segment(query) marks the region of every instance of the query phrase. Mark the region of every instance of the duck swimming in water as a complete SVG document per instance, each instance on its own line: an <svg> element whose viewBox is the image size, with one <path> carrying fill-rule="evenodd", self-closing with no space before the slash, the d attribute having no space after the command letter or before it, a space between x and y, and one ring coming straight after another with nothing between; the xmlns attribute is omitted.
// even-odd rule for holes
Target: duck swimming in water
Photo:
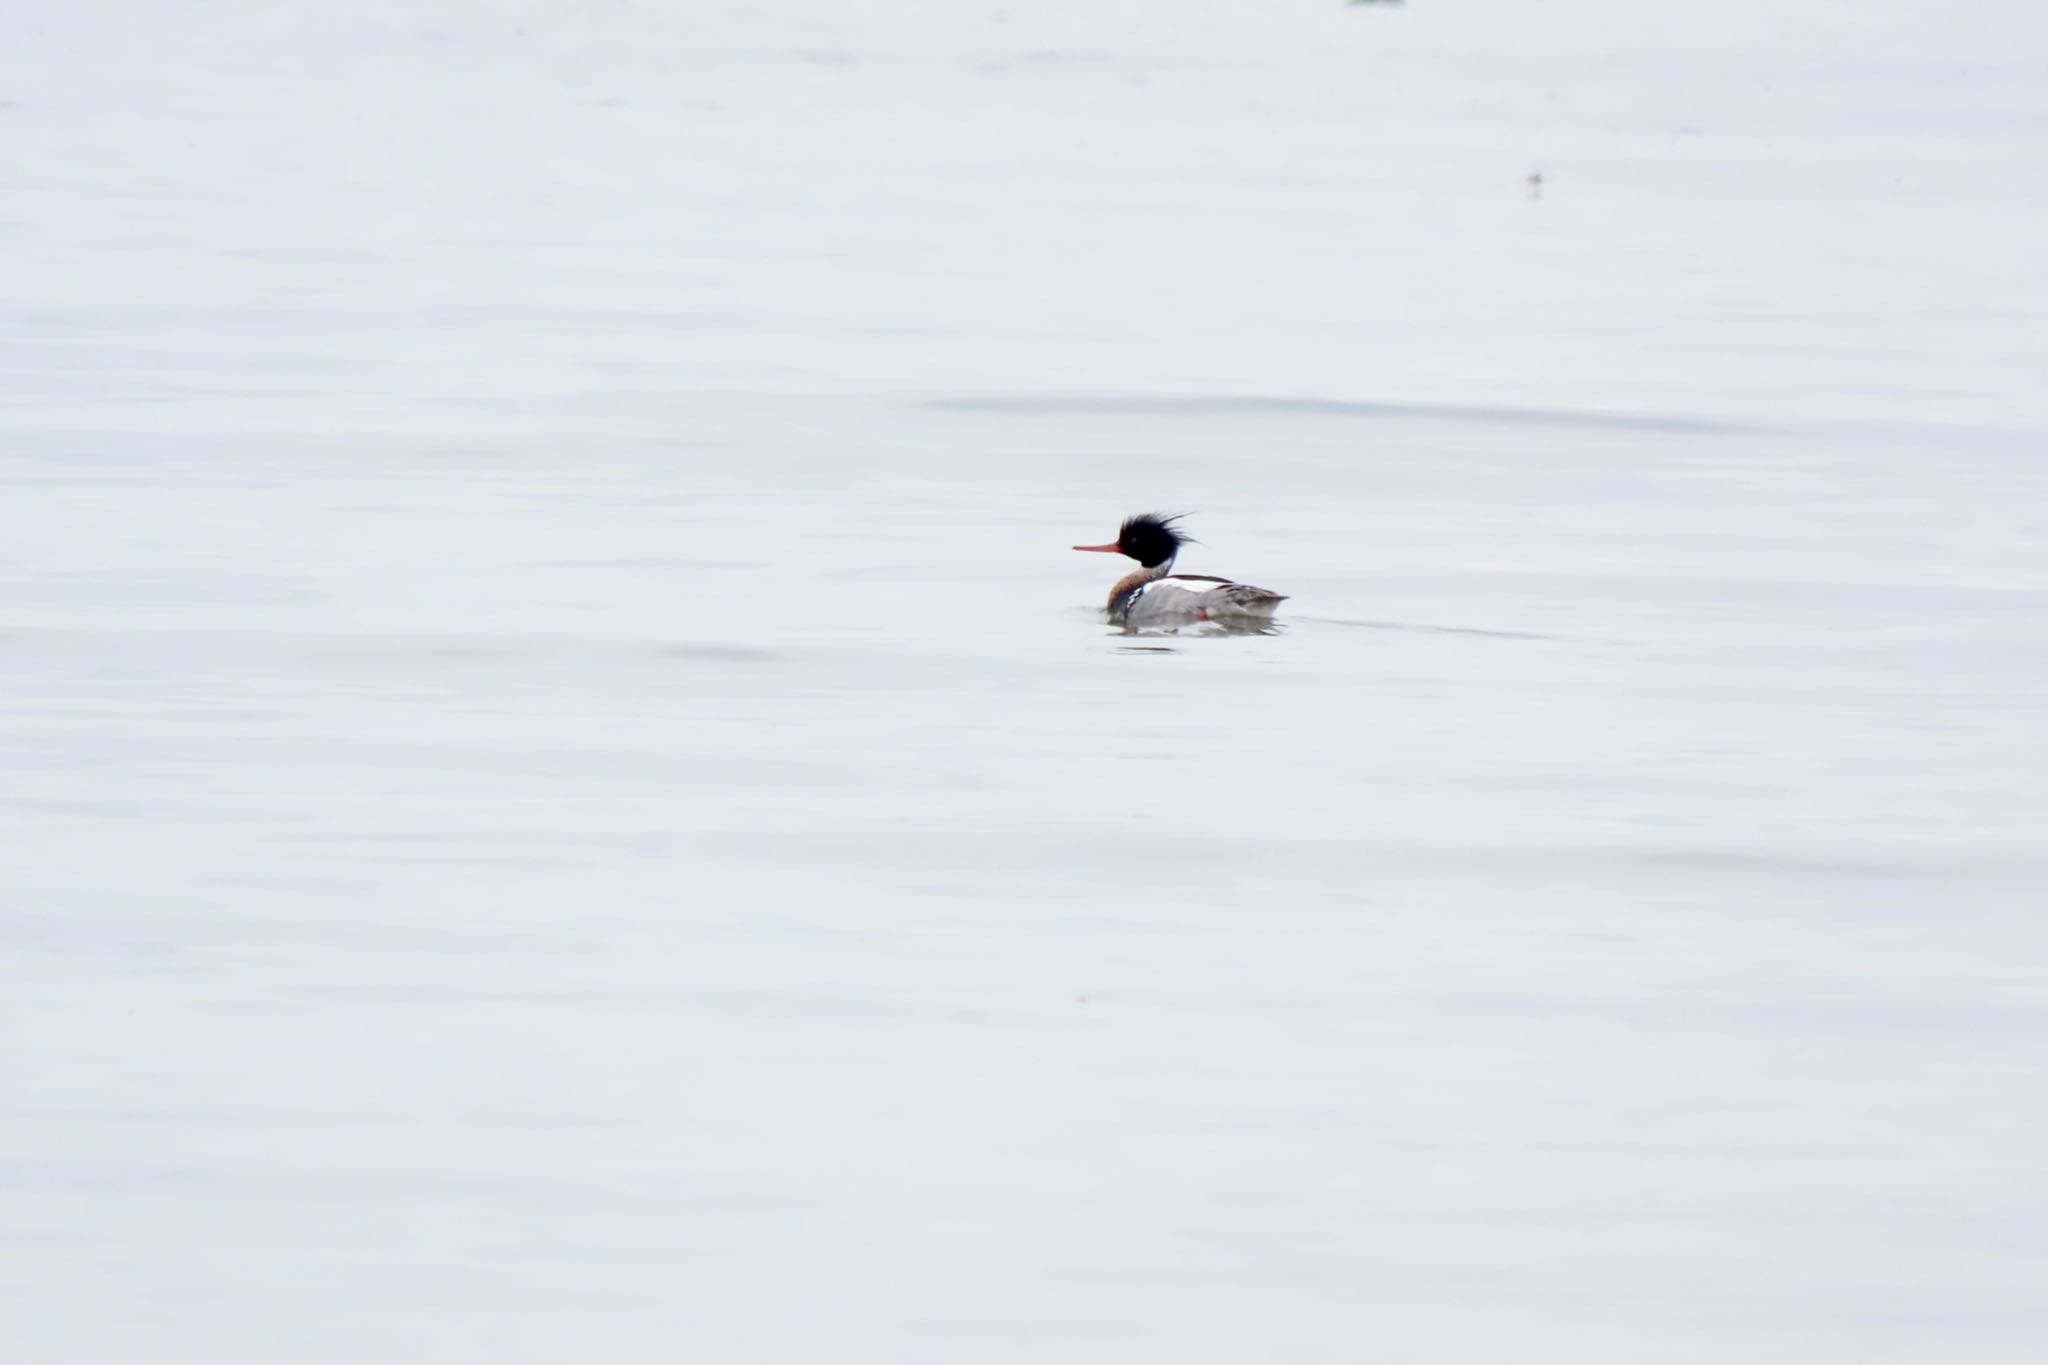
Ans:
<svg viewBox="0 0 2048 1365"><path fill-rule="evenodd" d="M1121 553L1137 561L1141 567L1116 582L1105 606L1110 621L1130 629L1175 627L1213 621L1228 625L1254 626L1270 619L1285 595L1218 577L1171 573L1179 548L1190 539L1175 527L1180 518L1143 513L1124 520L1115 543L1072 547L1079 551Z"/></svg>

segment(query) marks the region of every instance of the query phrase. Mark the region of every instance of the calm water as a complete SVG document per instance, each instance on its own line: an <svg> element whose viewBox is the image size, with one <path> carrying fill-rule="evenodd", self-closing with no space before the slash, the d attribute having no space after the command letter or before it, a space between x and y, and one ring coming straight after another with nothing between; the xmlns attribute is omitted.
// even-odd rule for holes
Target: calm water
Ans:
<svg viewBox="0 0 2048 1365"><path fill-rule="evenodd" d="M1668 41L1651 32L1556 43L1598 109L1544 105L1541 74L1419 7L1152 39L1164 11L1010 35L903 3L859 26L820 11L801 51L741 13L525 40L464 14L264 28L210 90L145 82L132 97L27 72L1 131L37 158L7 340L17 398L0 427L0 814L5 1318L31 1360L1113 1361L2022 1362L2042 1353L2043 893L2048 887L2048 527L2018 236L2033 183L1952 171L2018 160L2014 86L1986 47L1973 86L1811 33L1785 142L1757 140L1759 76L1730 57L1663 105L1635 106ZM1116 567L1066 549L1146 509L1190 512L1184 564L1292 593L1271 636L1125 638L1095 613ZM1898 143L1884 113L1902 90L1934 101L1947 142ZM1386 61L1341 44L1378 21L1412 22ZM38 41L58 74L87 41L50 17ZM1502 72L1540 119L1470 103ZM1977 245L1894 277L1945 226ZM154 17L163 45L210 39Z"/></svg>

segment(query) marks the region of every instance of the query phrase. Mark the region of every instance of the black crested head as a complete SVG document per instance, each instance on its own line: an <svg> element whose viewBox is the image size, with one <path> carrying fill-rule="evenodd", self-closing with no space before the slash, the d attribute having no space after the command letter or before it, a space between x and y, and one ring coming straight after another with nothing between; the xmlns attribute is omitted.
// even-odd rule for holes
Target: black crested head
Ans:
<svg viewBox="0 0 2048 1365"><path fill-rule="evenodd" d="M1126 519L1121 526L1117 542L1117 549L1149 569L1174 559L1180 547L1190 539L1176 528L1180 516L1165 516L1158 514L1139 514Z"/></svg>

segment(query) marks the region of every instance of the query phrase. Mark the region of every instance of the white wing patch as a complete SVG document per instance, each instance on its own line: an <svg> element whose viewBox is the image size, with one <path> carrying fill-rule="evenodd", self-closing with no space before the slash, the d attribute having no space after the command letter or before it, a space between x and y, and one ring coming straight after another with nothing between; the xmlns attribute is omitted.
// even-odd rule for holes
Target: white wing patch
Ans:
<svg viewBox="0 0 2048 1365"><path fill-rule="evenodd" d="M1200 593L1213 591L1232 586L1228 583L1201 579L1188 579L1173 577L1169 577L1157 581L1157 586L1190 593Z"/></svg>

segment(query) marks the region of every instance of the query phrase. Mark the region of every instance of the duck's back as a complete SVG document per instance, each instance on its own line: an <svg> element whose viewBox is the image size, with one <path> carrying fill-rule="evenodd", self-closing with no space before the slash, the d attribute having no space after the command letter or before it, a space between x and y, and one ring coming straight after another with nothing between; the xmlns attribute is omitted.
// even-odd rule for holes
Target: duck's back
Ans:
<svg viewBox="0 0 2048 1365"><path fill-rule="evenodd" d="M1270 617L1286 596L1272 591L1214 576L1171 574L1140 586L1114 615L1129 626L1172 626L1212 620Z"/></svg>

